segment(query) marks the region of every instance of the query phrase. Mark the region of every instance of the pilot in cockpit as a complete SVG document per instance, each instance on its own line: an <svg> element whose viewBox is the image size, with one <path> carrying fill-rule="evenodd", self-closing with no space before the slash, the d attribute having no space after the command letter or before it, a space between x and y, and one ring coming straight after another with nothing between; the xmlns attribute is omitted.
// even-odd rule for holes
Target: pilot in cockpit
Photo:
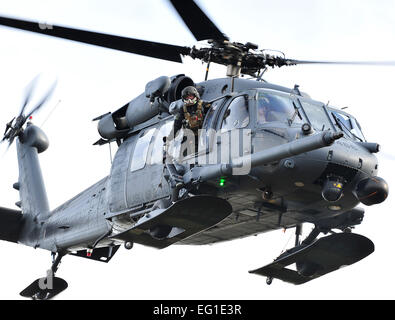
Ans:
<svg viewBox="0 0 395 320"><path fill-rule="evenodd" d="M257 120L258 124L262 124L266 122L267 122L268 114L269 110L270 111L266 102L262 99L260 99L259 101L258 99L257 110Z"/></svg>

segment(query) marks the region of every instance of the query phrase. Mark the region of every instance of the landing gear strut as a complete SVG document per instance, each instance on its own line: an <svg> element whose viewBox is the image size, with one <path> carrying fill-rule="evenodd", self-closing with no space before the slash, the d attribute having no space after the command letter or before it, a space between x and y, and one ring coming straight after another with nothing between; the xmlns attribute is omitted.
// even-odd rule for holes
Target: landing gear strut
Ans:
<svg viewBox="0 0 395 320"><path fill-rule="evenodd" d="M280 259L286 258L286 257L291 255L295 252L300 250L305 247L313 243L318 236L321 232L320 228L316 226L310 233L306 238L305 240L301 242L300 238L302 234L303 229L303 225L302 224L298 224L297 226L296 224L295 235L295 246L282 254L277 258L274 260L276 261ZM296 265L298 272L302 272L302 274L304 269L305 271L305 267L304 265L297 262ZM266 283L267 285L271 285L273 280L273 277L269 276L266 279Z"/></svg>

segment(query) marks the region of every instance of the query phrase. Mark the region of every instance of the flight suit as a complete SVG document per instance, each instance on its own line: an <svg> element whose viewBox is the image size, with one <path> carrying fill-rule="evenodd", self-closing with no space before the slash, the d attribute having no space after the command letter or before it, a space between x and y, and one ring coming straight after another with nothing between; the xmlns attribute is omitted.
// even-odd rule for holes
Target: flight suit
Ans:
<svg viewBox="0 0 395 320"><path fill-rule="evenodd" d="M172 110L175 114L175 118L173 130L174 138L182 127L192 130L197 137L198 133L198 130L202 128L203 123L205 115L208 109L210 108L211 104L203 101L204 100L198 100L196 104L190 106L182 105L182 108L178 108L178 110Z"/></svg>

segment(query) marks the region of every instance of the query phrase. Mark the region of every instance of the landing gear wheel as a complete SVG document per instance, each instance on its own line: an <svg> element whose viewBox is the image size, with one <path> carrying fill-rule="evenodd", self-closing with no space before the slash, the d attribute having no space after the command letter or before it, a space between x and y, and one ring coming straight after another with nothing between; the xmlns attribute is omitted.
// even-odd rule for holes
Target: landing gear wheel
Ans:
<svg viewBox="0 0 395 320"><path fill-rule="evenodd" d="M271 285L273 280L273 277L267 277L266 279L266 283L267 285Z"/></svg>
<svg viewBox="0 0 395 320"><path fill-rule="evenodd" d="M129 250L133 248L134 243L130 241L128 241L124 243L124 245L125 249Z"/></svg>

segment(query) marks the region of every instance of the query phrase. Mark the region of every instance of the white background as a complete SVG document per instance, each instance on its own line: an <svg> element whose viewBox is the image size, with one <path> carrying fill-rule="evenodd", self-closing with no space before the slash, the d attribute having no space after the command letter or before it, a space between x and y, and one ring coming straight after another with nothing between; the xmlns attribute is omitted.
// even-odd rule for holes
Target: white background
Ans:
<svg viewBox="0 0 395 320"><path fill-rule="evenodd" d="M161 251L137 245L130 252L121 248L109 264L65 256L57 275L67 280L70 287L58 297L64 299L394 299L394 204L391 191L386 203L373 207L367 207L364 222L355 231L373 239L377 250L363 261L301 286L295 286L275 280L271 286L265 285L265 278L248 274L248 270L254 269L272 261L278 255L293 234L293 230L279 231L217 245L199 247L173 246ZM188 74L196 82L203 81L205 68L200 62L187 58L180 64L163 61L0 27L0 126L5 125L19 110L26 86L37 74L42 73L42 80L37 91L37 100L54 79L58 79L58 87L47 107L33 119L40 126L60 99L59 104L43 127L50 139L50 148L39 157L52 209L110 173L109 147L91 146L99 138L93 118L109 111L114 111L142 92L147 82L161 75ZM258 43L260 47L282 50L289 58L312 60L395 60L395 0L372 1L368 0L290 0L268 1L238 0L216 1L200 0L199 4L223 31L234 41ZM265 80L290 87L297 83L314 98L341 107L349 106L348 111L357 117L369 141L381 143L383 151L379 164L379 175L385 178L391 187L395 183L394 163L394 84L395 67L319 66L297 66L268 71ZM0 14L119 35L179 45L191 46L195 44L194 38L165 0L126 1L43 1L1 0ZM50 264L50 252L1 241L0 299L19 299L18 293L35 279L44 275ZM14 208L19 195L11 186L18 178L15 145L4 155L5 145L0 148L0 206ZM209 78L224 77L224 67L213 67Z"/></svg>

